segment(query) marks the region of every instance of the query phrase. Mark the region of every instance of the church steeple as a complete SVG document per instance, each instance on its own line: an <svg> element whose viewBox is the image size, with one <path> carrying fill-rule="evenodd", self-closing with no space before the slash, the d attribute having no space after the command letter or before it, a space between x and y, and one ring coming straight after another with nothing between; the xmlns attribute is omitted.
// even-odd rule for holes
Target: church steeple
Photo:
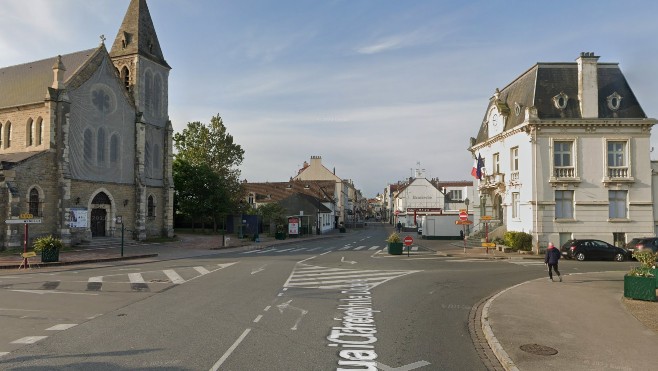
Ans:
<svg viewBox="0 0 658 371"><path fill-rule="evenodd" d="M110 53L111 58L124 57L136 54L145 57L166 67L170 68L163 55L155 30L146 1L147 0L132 0L124 17L123 21L112 46Z"/></svg>

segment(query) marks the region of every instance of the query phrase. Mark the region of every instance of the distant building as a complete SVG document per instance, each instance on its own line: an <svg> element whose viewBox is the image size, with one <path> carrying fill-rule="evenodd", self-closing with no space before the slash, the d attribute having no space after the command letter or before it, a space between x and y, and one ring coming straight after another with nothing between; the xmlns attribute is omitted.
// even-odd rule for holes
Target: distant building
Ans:
<svg viewBox="0 0 658 371"><path fill-rule="evenodd" d="M118 217L132 236L141 240L151 236L173 236L172 126L168 113L168 79L170 67L165 60L145 0L132 0L110 51L106 49L103 36L100 46L91 49L0 69L0 185L4 191L0 193L0 248L21 246L23 238L23 225L5 224L6 220L30 214L43 222L30 225L29 239L50 234L60 237L68 244L111 235L120 227Z"/></svg>
<svg viewBox="0 0 658 371"><path fill-rule="evenodd" d="M477 136L471 140L470 150L475 158L483 157L482 177L476 182L478 195L471 203L478 219L485 215L493 218L492 227L498 227L497 232L523 231L533 235L535 250L545 247L549 241L560 245L571 238L596 238L620 245L634 237L655 235L655 220L652 193L652 167L650 159L650 132L656 120L646 116L617 63L600 63L594 53L582 53L576 62L552 63L538 63L522 74L501 90L496 90L487 107Z"/></svg>

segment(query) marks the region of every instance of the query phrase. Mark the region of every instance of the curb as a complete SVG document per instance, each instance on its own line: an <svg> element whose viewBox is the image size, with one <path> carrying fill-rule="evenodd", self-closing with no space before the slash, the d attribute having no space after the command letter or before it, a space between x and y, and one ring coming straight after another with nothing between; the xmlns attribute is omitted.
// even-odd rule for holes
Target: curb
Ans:
<svg viewBox="0 0 658 371"><path fill-rule="evenodd" d="M64 261L48 263L37 262L33 264L41 267L54 267L71 265L82 264L86 264L104 262L131 260L156 257L159 255L156 253L152 254L135 255L124 257L104 258L88 259L68 261ZM0 269L18 269L20 266L20 264L16 264L14 265L4 265L0 266Z"/></svg>

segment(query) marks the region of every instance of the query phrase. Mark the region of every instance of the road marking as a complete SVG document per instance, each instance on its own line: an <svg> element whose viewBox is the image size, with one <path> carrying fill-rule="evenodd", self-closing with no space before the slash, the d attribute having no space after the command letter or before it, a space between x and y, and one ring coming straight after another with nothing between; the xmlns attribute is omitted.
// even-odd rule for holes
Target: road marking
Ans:
<svg viewBox="0 0 658 371"><path fill-rule="evenodd" d="M90 277L88 280L88 282L92 282L101 283L103 282L103 276L98 276L94 277Z"/></svg>
<svg viewBox="0 0 658 371"><path fill-rule="evenodd" d="M295 249L293 248L289 248L287 249L283 249L277 250L274 252L279 253L289 251Z"/></svg>
<svg viewBox="0 0 658 371"><path fill-rule="evenodd" d="M252 270L251 275L253 275L262 271L265 269L266 265L264 265L260 267Z"/></svg>
<svg viewBox="0 0 658 371"><path fill-rule="evenodd" d="M379 248L380 247L376 245L374 246L373 246L367 250L375 250Z"/></svg>
<svg viewBox="0 0 658 371"><path fill-rule="evenodd" d="M265 310L266 312L270 310L269 309L272 307L270 306L268 306L264 308L264 312Z"/></svg>
<svg viewBox="0 0 658 371"><path fill-rule="evenodd" d="M223 363L244 339L249 333L252 330L248 327L242 334L233 344L226 352L213 366L210 370L211 371L215 371L219 370L219 368Z"/></svg>
<svg viewBox="0 0 658 371"><path fill-rule="evenodd" d="M77 324L59 324L57 325L56 325L46 329L46 331L60 331L69 329L73 327L77 326Z"/></svg>
<svg viewBox="0 0 658 371"><path fill-rule="evenodd" d="M0 352L0 357L2 357L10 353L8 352Z"/></svg>
<svg viewBox="0 0 658 371"><path fill-rule="evenodd" d="M173 270L163 270L163 273L170 279L173 284L181 284L185 282L186 282L178 273Z"/></svg>
<svg viewBox="0 0 658 371"><path fill-rule="evenodd" d="M417 246L412 246L411 249L411 251L418 251L419 247Z"/></svg>
<svg viewBox="0 0 658 371"><path fill-rule="evenodd" d="M290 304L292 300L292 299L284 303L277 305L277 307L282 315L284 310L289 308L300 312L300 315L291 329L293 331L297 330L298 326L302 319L308 312L308 310L303 309L295 307L291 305Z"/></svg>
<svg viewBox="0 0 658 371"><path fill-rule="evenodd" d="M283 287L307 288L330 289L335 289L350 288L353 281L358 280L368 282L368 287L371 289L392 279L421 271L415 270L398 271L388 270L363 270L321 267L322 266L312 266L299 262L295 267Z"/></svg>
<svg viewBox="0 0 658 371"><path fill-rule="evenodd" d="M430 365L430 363L426 361L419 361L407 365L396 368L391 367L384 364L380 362L377 362L377 366L379 370L386 371L407 371Z"/></svg>
<svg viewBox="0 0 658 371"><path fill-rule="evenodd" d="M13 344L32 344L44 339L48 337L49 336L29 336L10 342Z"/></svg>
<svg viewBox="0 0 658 371"><path fill-rule="evenodd" d="M202 275L205 275L210 273L210 271L205 268L201 266L197 266L193 268Z"/></svg>
<svg viewBox="0 0 658 371"><path fill-rule="evenodd" d="M60 294L81 295L91 295L96 296L99 294L92 293L88 293L68 292L52 290L9 290L15 292L29 293L42 295L45 294Z"/></svg>
<svg viewBox="0 0 658 371"><path fill-rule="evenodd" d="M258 315L254 320L253 322L256 323L258 323L263 316L262 315Z"/></svg>
<svg viewBox="0 0 658 371"><path fill-rule="evenodd" d="M345 261L343 256L342 258L341 256L341 262L344 263L355 264L358 262L354 261Z"/></svg>
<svg viewBox="0 0 658 371"><path fill-rule="evenodd" d="M354 251L360 250L366 247L365 245L360 245L362 246L359 246L353 249L356 250Z"/></svg>
<svg viewBox="0 0 658 371"><path fill-rule="evenodd" d="M145 283L145 282L141 273L129 273L128 276L130 283Z"/></svg>

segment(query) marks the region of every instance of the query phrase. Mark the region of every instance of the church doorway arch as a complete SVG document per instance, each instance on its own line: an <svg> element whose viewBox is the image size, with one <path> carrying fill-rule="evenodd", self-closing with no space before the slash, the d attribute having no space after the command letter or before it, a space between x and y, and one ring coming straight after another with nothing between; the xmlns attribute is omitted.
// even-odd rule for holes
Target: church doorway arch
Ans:
<svg viewBox="0 0 658 371"><path fill-rule="evenodd" d="M92 237L105 237L108 229L107 225L109 221L108 217L108 213L111 208L111 200L105 192L100 192L95 195L92 201L91 216L90 226Z"/></svg>

